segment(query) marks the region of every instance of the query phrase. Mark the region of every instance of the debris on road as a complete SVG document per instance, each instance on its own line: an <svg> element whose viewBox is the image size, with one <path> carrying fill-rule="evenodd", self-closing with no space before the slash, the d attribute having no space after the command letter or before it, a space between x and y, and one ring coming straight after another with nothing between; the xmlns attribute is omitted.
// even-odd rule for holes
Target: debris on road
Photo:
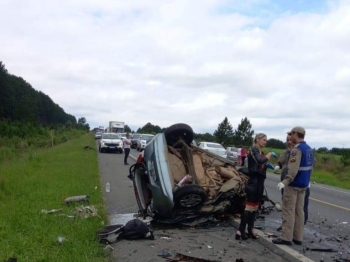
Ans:
<svg viewBox="0 0 350 262"><path fill-rule="evenodd" d="M174 258L167 258L166 262L217 262L213 260L210 260L199 258L194 257L186 255L179 253L178 252Z"/></svg>

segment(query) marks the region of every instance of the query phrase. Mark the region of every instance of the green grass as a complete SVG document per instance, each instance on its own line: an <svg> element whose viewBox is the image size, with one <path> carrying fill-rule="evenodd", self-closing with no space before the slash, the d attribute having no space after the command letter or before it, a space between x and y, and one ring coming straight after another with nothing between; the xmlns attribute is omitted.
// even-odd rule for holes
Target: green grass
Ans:
<svg viewBox="0 0 350 262"><path fill-rule="evenodd" d="M95 149L95 142L92 134L86 134L78 138L48 149L44 149L23 156L16 160L3 162L0 167L0 261L6 260L10 257L14 257L21 261L108 261L108 255L98 243L96 236L96 231L103 227L102 223L106 223L107 219L103 202L96 150L83 148L88 145ZM68 206L62 202L67 197L76 195L90 195L90 204L97 208L99 216L91 217L84 219L77 217L73 219L66 217L74 212L74 206ZM55 214L42 214L40 210L49 210L63 208L63 212ZM56 240L60 236L67 240L61 244ZM57 214L66 214L61 216Z"/></svg>

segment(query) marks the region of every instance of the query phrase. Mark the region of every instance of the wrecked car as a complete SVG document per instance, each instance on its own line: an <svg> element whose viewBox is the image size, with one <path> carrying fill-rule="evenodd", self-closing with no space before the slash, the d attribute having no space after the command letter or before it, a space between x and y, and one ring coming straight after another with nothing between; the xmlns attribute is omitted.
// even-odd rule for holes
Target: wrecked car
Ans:
<svg viewBox="0 0 350 262"><path fill-rule="evenodd" d="M164 133L157 134L147 145L136 163L130 167L129 176L133 182L135 194L139 209L139 214L145 217L150 216L155 221L166 223L174 223L198 217L209 215L220 215L228 213L239 213L244 209L245 201L245 185L248 177L236 170L235 164L224 158L195 146L192 142L194 136L192 128L186 124L175 124L166 129Z"/></svg>

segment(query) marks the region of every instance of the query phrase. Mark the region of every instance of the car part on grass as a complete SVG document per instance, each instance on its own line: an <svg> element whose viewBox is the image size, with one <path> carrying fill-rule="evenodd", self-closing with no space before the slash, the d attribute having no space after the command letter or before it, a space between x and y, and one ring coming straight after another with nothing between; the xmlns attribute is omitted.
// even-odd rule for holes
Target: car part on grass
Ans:
<svg viewBox="0 0 350 262"><path fill-rule="evenodd" d="M63 211L63 209L61 208L57 209L47 210L41 210L41 213L46 214L50 214L57 213Z"/></svg>
<svg viewBox="0 0 350 262"><path fill-rule="evenodd" d="M81 195L77 196L74 196L66 198L64 201L66 204L70 204L74 202L86 202L88 205L89 201L89 196L87 195Z"/></svg>

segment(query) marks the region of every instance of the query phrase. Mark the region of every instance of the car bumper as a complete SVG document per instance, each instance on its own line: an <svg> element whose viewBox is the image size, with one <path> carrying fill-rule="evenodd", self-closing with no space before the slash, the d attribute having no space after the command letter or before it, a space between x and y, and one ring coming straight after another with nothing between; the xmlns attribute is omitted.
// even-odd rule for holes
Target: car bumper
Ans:
<svg viewBox="0 0 350 262"><path fill-rule="evenodd" d="M122 152L123 150L123 148L122 147L118 145L119 146L115 145L103 145L102 147L101 145L101 150L115 151L119 151Z"/></svg>

